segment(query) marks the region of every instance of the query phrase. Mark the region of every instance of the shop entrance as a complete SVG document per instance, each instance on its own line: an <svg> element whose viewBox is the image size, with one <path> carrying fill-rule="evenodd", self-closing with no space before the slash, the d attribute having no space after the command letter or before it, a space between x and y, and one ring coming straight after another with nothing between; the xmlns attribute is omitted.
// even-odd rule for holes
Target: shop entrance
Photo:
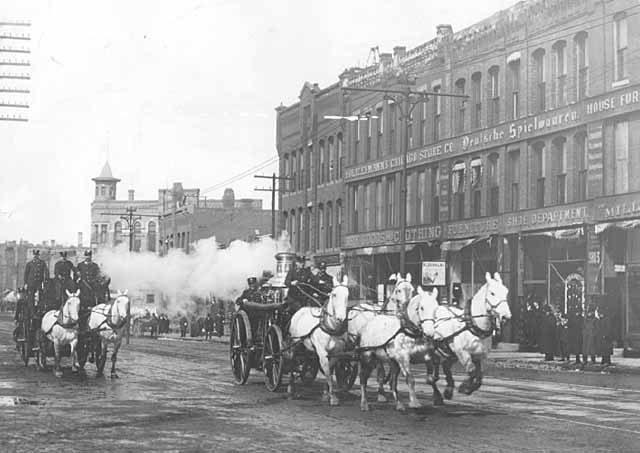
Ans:
<svg viewBox="0 0 640 453"><path fill-rule="evenodd" d="M585 285L583 273L584 260L570 260L556 261L550 260L548 263L548 302L554 309L566 315L573 316L584 313L585 307Z"/></svg>

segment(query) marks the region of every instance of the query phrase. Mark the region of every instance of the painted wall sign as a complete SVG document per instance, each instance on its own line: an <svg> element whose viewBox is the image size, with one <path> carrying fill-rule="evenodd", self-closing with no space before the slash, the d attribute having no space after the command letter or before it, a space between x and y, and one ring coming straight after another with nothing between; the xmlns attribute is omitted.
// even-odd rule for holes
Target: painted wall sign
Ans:
<svg viewBox="0 0 640 453"><path fill-rule="evenodd" d="M604 119L640 108L640 87L633 86L592 98L576 104L541 114L534 115L515 121L508 122L474 133L445 140L407 153L407 164L409 168L422 165L446 157L450 157L508 144L512 142L529 139L576 126L584 122ZM403 163L403 156L394 156L345 168L345 181L347 182L399 170ZM602 148L602 125L590 128L588 140L590 162L596 163ZM601 196L601 193L590 193L590 197Z"/></svg>

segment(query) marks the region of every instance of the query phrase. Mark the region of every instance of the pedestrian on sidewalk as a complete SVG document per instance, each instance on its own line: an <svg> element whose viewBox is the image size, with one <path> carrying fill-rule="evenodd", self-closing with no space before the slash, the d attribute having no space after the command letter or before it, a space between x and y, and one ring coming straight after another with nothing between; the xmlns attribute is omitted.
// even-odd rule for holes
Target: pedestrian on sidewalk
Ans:
<svg viewBox="0 0 640 453"><path fill-rule="evenodd" d="M542 315L541 316L540 337L539 341L540 347L540 352L545 353L545 361L553 361L556 348L556 320L552 310L548 304L544 304L541 311Z"/></svg>
<svg viewBox="0 0 640 453"><path fill-rule="evenodd" d="M607 307L603 305L597 308L596 313L596 355L601 356L602 357L601 362L602 365L611 365L611 356L613 352L613 335L611 317L608 312Z"/></svg>
<svg viewBox="0 0 640 453"><path fill-rule="evenodd" d="M555 312L556 321L557 355L564 361L569 361L569 352L568 335L567 320L566 316L558 310Z"/></svg>
<svg viewBox="0 0 640 453"><path fill-rule="evenodd" d="M212 339L214 327L214 323L213 318L212 318L210 313L207 313L207 315L204 322L205 330L205 339L207 340Z"/></svg>
<svg viewBox="0 0 640 453"><path fill-rule="evenodd" d="M579 311L575 313L569 313L567 322L568 330L568 334L569 354L575 354L576 358L575 364L580 365L581 363L580 356L582 352L582 328L583 320L582 313Z"/></svg>
<svg viewBox="0 0 640 453"><path fill-rule="evenodd" d="M188 321L186 317L187 316L182 316L180 320L180 328L181 338L187 337L186 336L188 325Z"/></svg>
<svg viewBox="0 0 640 453"><path fill-rule="evenodd" d="M584 365L588 363L588 358L591 358L592 363L595 364L596 360L596 325L597 321L595 313L595 307L589 306L583 321L583 331L582 348Z"/></svg>

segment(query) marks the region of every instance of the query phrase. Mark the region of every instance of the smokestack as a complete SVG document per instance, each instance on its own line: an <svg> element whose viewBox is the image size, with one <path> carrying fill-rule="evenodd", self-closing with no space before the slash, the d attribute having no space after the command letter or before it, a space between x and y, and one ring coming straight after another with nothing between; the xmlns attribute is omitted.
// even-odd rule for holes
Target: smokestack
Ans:
<svg viewBox="0 0 640 453"><path fill-rule="evenodd" d="M78 240L77 238L78 245L77 243L78 248L82 248L83 246L83 234L82 232L78 232L77 236Z"/></svg>
<svg viewBox="0 0 640 453"><path fill-rule="evenodd" d="M128 192L128 201L134 201L134 191L133 189L129 189Z"/></svg>

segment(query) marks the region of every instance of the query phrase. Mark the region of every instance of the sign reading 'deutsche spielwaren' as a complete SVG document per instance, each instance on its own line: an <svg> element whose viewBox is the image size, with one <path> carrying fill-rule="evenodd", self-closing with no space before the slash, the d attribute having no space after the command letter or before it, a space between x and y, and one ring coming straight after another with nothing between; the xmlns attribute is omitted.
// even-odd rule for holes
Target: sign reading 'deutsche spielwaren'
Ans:
<svg viewBox="0 0 640 453"><path fill-rule="evenodd" d="M446 157L452 157L469 152L473 152L510 143L528 139L575 126L583 122L598 120L637 109L640 105L640 87L636 85L588 99L576 104L503 124L467 135L455 137L417 150L412 150L407 153L407 167L414 167ZM372 162L345 168L345 181L347 182L399 170L403 164L403 155L396 155Z"/></svg>
<svg viewBox="0 0 640 453"><path fill-rule="evenodd" d="M623 195L604 197L590 201L561 206L536 209L504 214L499 216L430 225L406 227L406 243L430 242L436 240L449 240L497 234L511 234L520 232L568 227L589 223L608 222L633 218L640 218L640 192ZM346 235L344 248L369 247L398 244L400 240L400 231L395 229L381 231Z"/></svg>

